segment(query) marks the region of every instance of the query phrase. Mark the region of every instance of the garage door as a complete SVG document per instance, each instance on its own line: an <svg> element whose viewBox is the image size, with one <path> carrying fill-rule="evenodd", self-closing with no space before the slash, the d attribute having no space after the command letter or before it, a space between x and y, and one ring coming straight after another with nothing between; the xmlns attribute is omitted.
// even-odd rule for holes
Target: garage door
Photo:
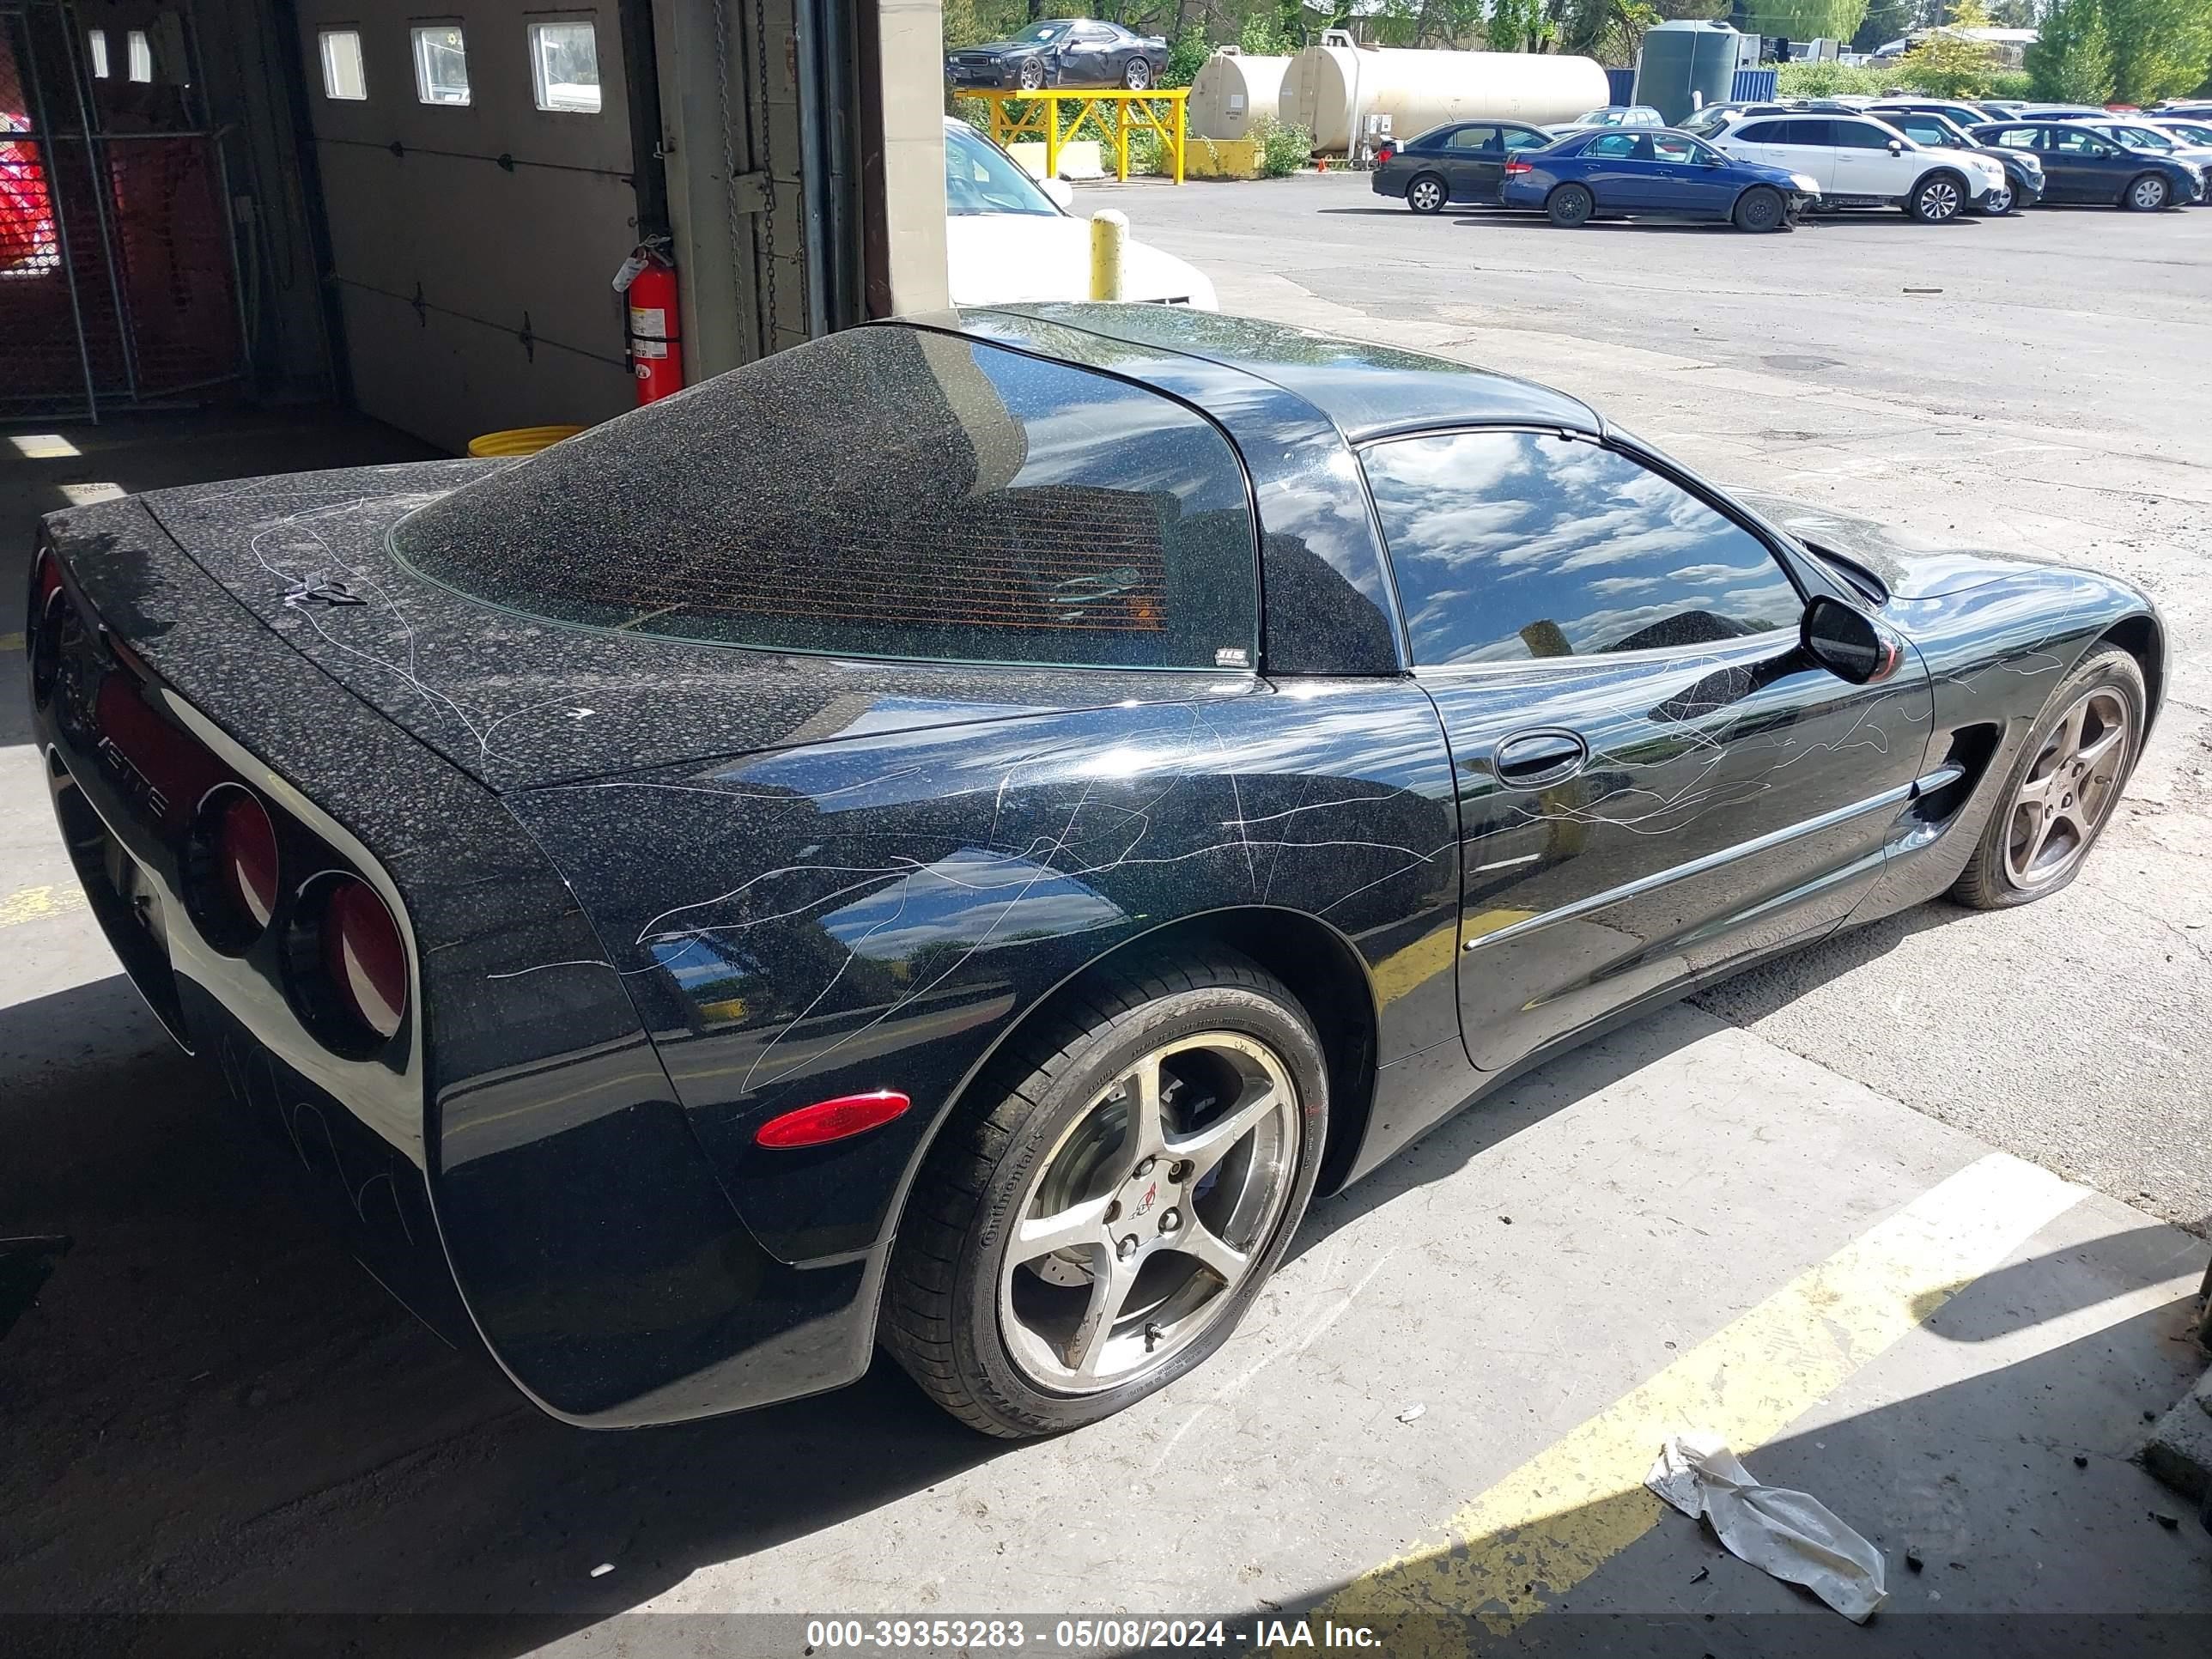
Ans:
<svg viewBox="0 0 2212 1659"><path fill-rule="evenodd" d="M624 356L623 309L610 280L635 240L629 118L614 0L599 9L533 9L509 0L477 0L453 13L408 10L406 0L307 0L299 8L313 126L355 398L365 411L452 449L483 431L558 422L591 422L620 412L635 400Z"/></svg>

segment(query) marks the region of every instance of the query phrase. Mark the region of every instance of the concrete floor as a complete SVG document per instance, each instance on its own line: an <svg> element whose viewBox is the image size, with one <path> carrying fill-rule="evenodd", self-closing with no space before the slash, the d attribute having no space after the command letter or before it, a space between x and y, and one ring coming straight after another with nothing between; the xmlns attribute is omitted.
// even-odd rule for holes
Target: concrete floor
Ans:
<svg viewBox="0 0 2212 1659"><path fill-rule="evenodd" d="M2184 1332L2205 1247L2166 1223L2206 1216L2206 1108L2180 1057L2202 1045L2210 969L2182 940L2207 898L2204 726L2212 607L2192 586L2207 500L2175 434L2111 386L2138 370L2180 416L2207 362L2203 289L2175 270L2172 343L2083 382L2098 405L2063 426L1972 366L2013 360L1984 305L1943 319L1922 348L1952 399L1989 404L1977 426L1869 385L1673 351L1696 307L1686 259L1746 288L1745 260L1816 240L1637 237L1657 299L1525 323L1547 296L1610 279L1624 231L1559 239L1561 264L1500 298L1486 226L1327 214L1362 205L1360 179L1092 195L1216 273L1225 304L1480 357L1570 386L1718 476L1887 510L1923 529L2014 530L2157 581L2184 653L2175 706L2099 860L2065 896L2002 918L1929 911L1729 986L1547 1067L1316 1212L1246 1328L1207 1368L1106 1425L1017 1448L969 1436L884 1366L843 1394L678 1430L591 1437L537 1417L480 1360L445 1349L242 1170L213 1122L216 1084L169 1051L79 908L20 724L0 739L0 1231L68 1234L75 1244L0 1351L0 1608L52 1620L0 1626L37 1652L802 1653L807 1614L1024 1615L1036 1649L1061 1615L1221 1615L1226 1650L1273 1645L1266 1621L1332 1619L1380 1630L1382 1651L2031 1653L2204 1651L2212 1621L2212 1540L2126 1457L2203 1362ZM1863 1629L1734 1559L1638 1486L1667 1432L1722 1432L1762 1480L1811 1492L1882 1551L1891 1602ZM124 483L411 453L365 425L274 421L168 447L158 427L79 434L79 460L0 459L0 533L12 550L61 480ZM1964 228L1952 242L1992 292L2029 281L1984 252L2022 225ZM2078 257L2087 335L2122 325L2100 311L2120 234ZM1759 329L1802 338L1832 326L1805 295L1778 291ZM1879 234L1825 226L1828 264ZM2212 232L2211 214L2139 228L2178 238ZM1321 273L1360 265L1366 292ZM2156 481L2120 505L2115 478Z"/></svg>

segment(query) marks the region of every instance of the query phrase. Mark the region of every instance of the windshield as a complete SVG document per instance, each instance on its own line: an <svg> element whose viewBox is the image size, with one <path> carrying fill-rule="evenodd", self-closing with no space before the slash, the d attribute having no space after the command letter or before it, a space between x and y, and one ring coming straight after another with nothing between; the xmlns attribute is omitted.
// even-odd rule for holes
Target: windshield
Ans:
<svg viewBox="0 0 2212 1659"><path fill-rule="evenodd" d="M1062 22L1041 22L1030 26L1011 38L1016 42L1028 44L1048 43L1065 33L1068 26Z"/></svg>
<svg viewBox="0 0 2212 1659"><path fill-rule="evenodd" d="M2212 147L2212 126L2193 123L2166 123L2164 130L2177 135L2193 145Z"/></svg>
<svg viewBox="0 0 2212 1659"><path fill-rule="evenodd" d="M2101 130L2121 143L2141 149L2157 150L2170 150L2179 148L2173 139L2150 129L2133 126L2112 126Z"/></svg>
<svg viewBox="0 0 2212 1659"><path fill-rule="evenodd" d="M945 188L948 215L957 216L1005 214L1056 216L1060 211L1019 164L964 123L951 122L945 127Z"/></svg>

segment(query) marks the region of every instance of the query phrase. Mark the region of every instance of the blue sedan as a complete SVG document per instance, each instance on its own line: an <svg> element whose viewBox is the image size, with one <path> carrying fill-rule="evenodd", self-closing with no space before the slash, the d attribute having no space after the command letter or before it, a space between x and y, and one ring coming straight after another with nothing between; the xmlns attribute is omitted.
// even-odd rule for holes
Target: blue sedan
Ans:
<svg viewBox="0 0 2212 1659"><path fill-rule="evenodd" d="M1644 128L1574 134L1547 149L1507 161L1502 198L1506 205L1544 210L1556 226L1577 227L1597 215L1640 215L1732 222L1739 229L1761 232L1788 228L1820 194L1816 179L1784 168L1733 158L1691 135L1674 129Z"/></svg>

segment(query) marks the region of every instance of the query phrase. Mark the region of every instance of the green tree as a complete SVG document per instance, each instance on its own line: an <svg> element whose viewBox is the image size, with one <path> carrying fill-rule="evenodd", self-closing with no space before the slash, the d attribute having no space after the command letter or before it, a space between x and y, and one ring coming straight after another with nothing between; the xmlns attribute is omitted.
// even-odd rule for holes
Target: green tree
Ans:
<svg viewBox="0 0 2212 1659"><path fill-rule="evenodd" d="M2101 0L2100 9L2111 45L2114 95L2121 101L2143 105L2197 90L2212 70L2212 0Z"/></svg>
<svg viewBox="0 0 2212 1659"><path fill-rule="evenodd" d="M1958 0L1948 25L1923 32L1896 66L1899 82L1931 95L1955 98L1982 94L1995 67L1996 50L1990 42L1969 39L1957 31L1990 27L1989 15L1978 0Z"/></svg>
<svg viewBox="0 0 2212 1659"><path fill-rule="evenodd" d="M1280 12L1262 9L1244 18L1239 31L1238 44L1243 53L1255 56L1283 56L1295 52L1298 48L1285 27Z"/></svg>
<svg viewBox="0 0 2212 1659"><path fill-rule="evenodd" d="M2027 50L2026 63L2035 96L2052 101L2101 105L2112 98L2114 84L2112 51L2103 14L2101 0L2057 0L2040 24L2039 40Z"/></svg>
<svg viewBox="0 0 2212 1659"><path fill-rule="evenodd" d="M1824 39L1844 41L1854 39L1866 15L1869 0L1748 0L1744 9L1749 31L1765 36L1782 36L1795 41Z"/></svg>
<svg viewBox="0 0 2212 1659"><path fill-rule="evenodd" d="M1159 83L1163 88L1188 88L1212 51L1202 23L1192 22L1173 38Z"/></svg>

